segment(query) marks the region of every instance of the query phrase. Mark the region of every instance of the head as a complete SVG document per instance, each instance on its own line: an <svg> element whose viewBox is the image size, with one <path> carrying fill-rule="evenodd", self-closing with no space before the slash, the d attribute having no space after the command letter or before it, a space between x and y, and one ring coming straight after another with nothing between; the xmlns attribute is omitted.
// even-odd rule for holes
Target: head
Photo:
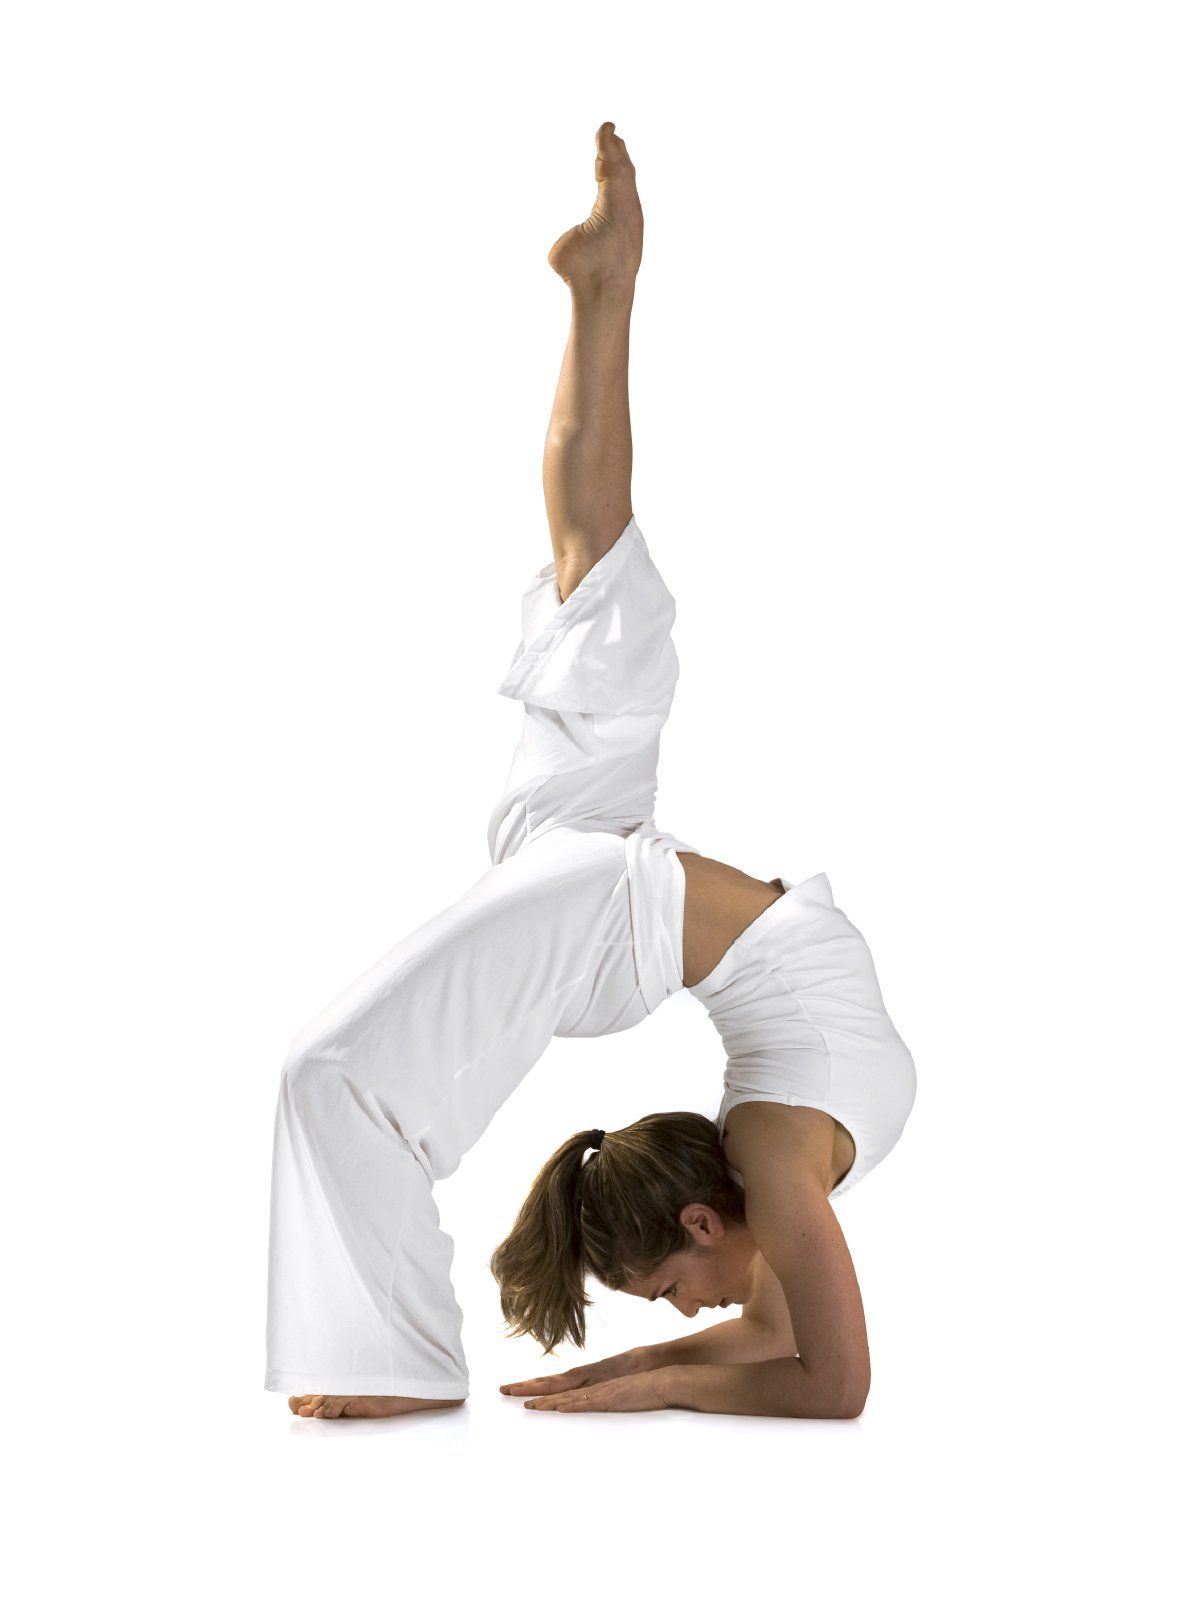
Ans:
<svg viewBox="0 0 1185 1620"><path fill-rule="evenodd" d="M595 1134L587 1130L570 1137L541 1168L510 1233L491 1257L491 1269L499 1284L503 1314L514 1336L531 1335L549 1351L567 1339L584 1346L585 1278L590 1274L606 1287L653 1301L665 1300L690 1317L700 1309L744 1302L749 1293L757 1250L744 1222L744 1192L731 1176L713 1121L695 1112L650 1114L622 1130L606 1133L600 1147L590 1152Z"/></svg>

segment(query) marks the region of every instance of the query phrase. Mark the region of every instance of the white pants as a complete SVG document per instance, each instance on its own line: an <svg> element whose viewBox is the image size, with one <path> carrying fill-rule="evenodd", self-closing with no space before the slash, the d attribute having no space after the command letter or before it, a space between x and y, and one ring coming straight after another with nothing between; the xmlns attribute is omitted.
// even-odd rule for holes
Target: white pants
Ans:
<svg viewBox="0 0 1185 1620"><path fill-rule="evenodd" d="M670 634L675 609L632 518L622 536L562 605L552 563L538 572L523 595L523 639L500 690L525 704L523 732L505 790L488 824L493 867L457 902L399 944L299 1034L284 1067L275 1123L269 1261L266 1388L273 1391L462 1398L469 1393L459 1311L449 1278L453 1241L440 1229L432 1182L449 1174L555 1035L599 1035L632 1026L682 985L683 872L676 851L692 847L657 831L653 819L659 737L679 673Z"/></svg>

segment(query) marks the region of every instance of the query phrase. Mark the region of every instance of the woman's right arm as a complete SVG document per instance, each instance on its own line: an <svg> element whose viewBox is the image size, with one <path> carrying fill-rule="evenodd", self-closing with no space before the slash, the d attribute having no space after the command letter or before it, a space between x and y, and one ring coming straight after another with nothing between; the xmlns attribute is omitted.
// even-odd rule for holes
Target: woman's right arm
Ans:
<svg viewBox="0 0 1185 1620"><path fill-rule="evenodd" d="M734 1363L768 1359L794 1354L794 1350L779 1349L775 1334L743 1316L664 1343L636 1347L598 1361L574 1367L565 1372L539 1376L500 1386L500 1392L507 1395L526 1397L555 1394L633 1374L679 1364Z"/></svg>
<svg viewBox="0 0 1185 1620"><path fill-rule="evenodd" d="M783 1290L771 1268L759 1258L756 1285L739 1318L731 1318L706 1329L665 1342L637 1347L605 1359L557 1373L500 1386L502 1394L527 1397L557 1393L665 1366L685 1364L735 1364L796 1356L797 1349Z"/></svg>

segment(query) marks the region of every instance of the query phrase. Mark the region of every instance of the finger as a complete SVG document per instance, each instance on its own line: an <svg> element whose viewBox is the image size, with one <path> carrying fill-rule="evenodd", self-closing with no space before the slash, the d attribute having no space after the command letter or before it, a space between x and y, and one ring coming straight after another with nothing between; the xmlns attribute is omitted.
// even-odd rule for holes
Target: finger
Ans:
<svg viewBox="0 0 1185 1620"><path fill-rule="evenodd" d="M566 1393L555 1395L538 1397L528 1400L525 1404L525 1410L604 1410L593 1399L582 1394Z"/></svg>
<svg viewBox="0 0 1185 1620"><path fill-rule="evenodd" d="M567 1411L609 1411L615 1408L615 1393L611 1381L599 1384L594 1384L579 1392L572 1392L556 1398L556 1409Z"/></svg>
<svg viewBox="0 0 1185 1620"><path fill-rule="evenodd" d="M502 1393L511 1394L557 1393L563 1390L575 1387L582 1381L581 1375L572 1373L542 1376L535 1378L499 1386Z"/></svg>

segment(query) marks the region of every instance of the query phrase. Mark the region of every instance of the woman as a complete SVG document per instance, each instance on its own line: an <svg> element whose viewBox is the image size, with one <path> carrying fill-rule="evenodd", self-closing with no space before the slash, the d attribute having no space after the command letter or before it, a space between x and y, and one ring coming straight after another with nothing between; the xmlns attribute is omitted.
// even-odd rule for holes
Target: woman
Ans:
<svg viewBox="0 0 1185 1620"><path fill-rule="evenodd" d="M499 690L524 705L523 729L507 783L488 824L492 868L454 905L411 935L328 1007L292 1043L280 1088L273 1158L266 1385L304 1417L375 1417L462 1403L469 1388L450 1276L451 1240L440 1231L431 1185L451 1172L554 1035L596 1036L633 1026L685 984L705 1003L728 1051L725 1098L717 1123L693 1114L652 1115L613 1135L581 1132L547 1163L494 1263L508 1322L551 1348L566 1336L583 1345L583 1274L695 1315L700 1307L741 1303L743 1316L668 1346L653 1346L560 1376L503 1387L537 1410L632 1410L673 1404L707 1411L841 1417L861 1411L870 1374L856 1273L828 1200L861 1179L897 1140L914 1099L914 1065L885 1012L866 944L833 902L822 873L803 884L760 880L703 856L653 823L659 741L679 671L670 635L675 609L632 514L627 341L644 226L630 158L610 123L597 132L597 199L589 219L557 240L549 259L572 293L572 322L545 448L544 489L554 557L524 592L522 641Z"/></svg>

